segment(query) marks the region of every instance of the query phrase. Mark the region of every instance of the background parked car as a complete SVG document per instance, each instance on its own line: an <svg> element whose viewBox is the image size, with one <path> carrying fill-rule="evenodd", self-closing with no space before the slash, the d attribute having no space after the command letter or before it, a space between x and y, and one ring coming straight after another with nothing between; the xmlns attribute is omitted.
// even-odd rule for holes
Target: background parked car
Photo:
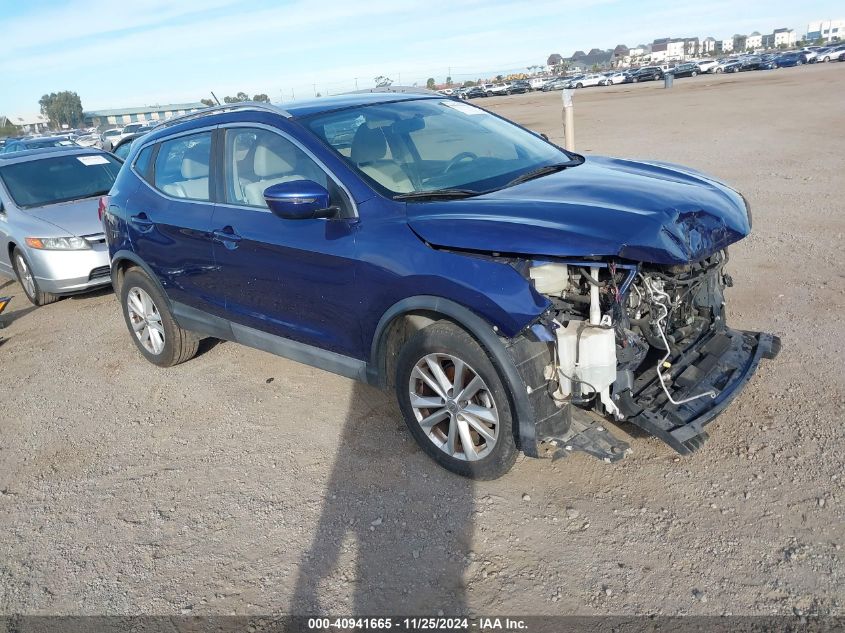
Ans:
<svg viewBox="0 0 845 633"><path fill-rule="evenodd" d="M660 67L654 66L648 66L638 69L636 72L632 74L632 80L635 84L637 82L648 81L663 79L664 72Z"/></svg>
<svg viewBox="0 0 845 633"><path fill-rule="evenodd" d="M482 86L487 96L504 95L509 94L509 88L508 84L502 83L487 83Z"/></svg>
<svg viewBox="0 0 845 633"><path fill-rule="evenodd" d="M610 73L606 75L600 80L599 85L607 86L612 85L630 82L630 78L627 72L617 72L615 73Z"/></svg>
<svg viewBox="0 0 845 633"><path fill-rule="evenodd" d="M78 144L64 136L39 137L15 140L9 140L0 150L0 154L4 154L29 150L58 147L76 147Z"/></svg>
<svg viewBox="0 0 845 633"><path fill-rule="evenodd" d="M122 165L116 158L100 150L72 146L49 148L4 154L0 158L0 201L4 221L0 222L0 274L17 278L31 302L39 306L54 302L62 295L83 291L110 283L109 257L102 226L98 217L99 198L109 192Z"/></svg>
<svg viewBox="0 0 845 633"><path fill-rule="evenodd" d="M695 62L698 66L701 73L715 73L717 68L720 66L718 60L712 59L708 60L699 60Z"/></svg>
<svg viewBox="0 0 845 633"><path fill-rule="evenodd" d="M124 161L129 153L132 143L135 139L145 135L146 131L141 133L129 134L120 139L111 151L117 157Z"/></svg>
<svg viewBox="0 0 845 633"><path fill-rule="evenodd" d="M464 94L467 99L471 99L484 97L488 96L485 90L480 86L474 86L467 89Z"/></svg>
<svg viewBox="0 0 845 633"><path fill-rule="evenodd" d="M668 71L676 77L694 77L701 74L701 70L697 63L693 62L687 62L678 65L673 69Z"/></svg>
<svg viewBox="0 0 845 633"><path fill-rule="evenodd" d="M562 78L558 77L551 80L543 85L542 90L547 92L550 91L563 90L569 82L570 80L566 78Z"/></svg>
<svg viewBox="0 0 845 633"><path fill-rule="evenodd" d="M509 87L509 94L520 94L530 92L532 89L529 82L525 80L518 80L511 83Z"/></svg>
<svg viewBox="0 0 845 633"><path fill-rule="evenodd" d="M106 140L100 133L91 133L76 137L75 142L82 147L91 147L108 151L112 149L111 141Z"/></svg>
<svg viewBox="0 0 845 633"><path fill-rule="evenodd" d="M604 79L604 75L596 73L597 74L590 74L577 78L571 79L566 87L569 88L579 89L585 87L596 86L600 85L600 82Z"/></svg>
<svg viewBox="0 0 845 633"><path fill-rule="evenodd" d="M824 48L817 52L817 60L821 62L828 62L837 60L842 52L845 52L845 45L837 45Z"/></svg>
<svg viewBox="0 0 845 633"><path fill-rule="evenodd" d="M790 67L805 65L805 57L800 51L794 51L781 54L775 58L778 67Z"/></svg>

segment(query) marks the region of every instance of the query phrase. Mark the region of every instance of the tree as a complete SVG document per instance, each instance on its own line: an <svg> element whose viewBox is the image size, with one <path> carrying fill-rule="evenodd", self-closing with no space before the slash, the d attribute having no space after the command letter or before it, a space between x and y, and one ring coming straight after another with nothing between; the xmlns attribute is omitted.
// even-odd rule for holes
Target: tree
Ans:
<svg viewBox="0 0 845 633"><path fill-rule="evenodd" d="M477 85L476 82L475 82L471 80L468 80L464 82L463 87L472 87Z"/></svg>
<svg viewBox="0 0 845 633"><path fill-rule="evenodd" d="M210 107L216 105L216 103L211 99L205 98L200 101L205 105Z"/></svg>
<svg viewBox="0 0 845 633"><path fill-rule="evenodd" d="M249 101L249 97L246 93L242 92L238 92L235 97L228 96L224 97L224 102L228 104Z"/></svg>
<svg viewBox="0 0 845 633"><path fill-rule="evenodd" d="M76 127L82 123L84 118L83 114L83 110L80 98L77 93L69 91L61 91L63 92L46 94L38 101L41 108L41 113L46 116L55 127L66 125L70 127Z"/></svg>
<svg viewBox="0 0 845 633"><path fill-rule="evenodd" d="M252 101L262 103L270 103L270 99L269 99L268 95L261 93L262 94L257 94L252 97Z"/></svg>
<svg viewBox="0 0 845 633"><path fill-rule="evenodd" d="M382 75L377 76L373 79L375 83L378 88L391 86L393 82L390 78Z"/></svg>
<svg viewBox="0 0 845 633"><path fill-rule="evenodd" d="M453 83L451 75L446 78L446 82L447 86L452 86Z"/></svg>
<svg viewBox="0 0 845 633"><path fill-rule="evenodd" d="M496 81L498 82L502 82L504 78L503 75L500 74L496 76Z"/></svg>
<svg viewBox="0 0 845 633"><path fill-rule="evenodd" d="M426 86L428 89L433 90L436 88L436 83L434 78L432 77L431 77L427 79Z"/></svg>

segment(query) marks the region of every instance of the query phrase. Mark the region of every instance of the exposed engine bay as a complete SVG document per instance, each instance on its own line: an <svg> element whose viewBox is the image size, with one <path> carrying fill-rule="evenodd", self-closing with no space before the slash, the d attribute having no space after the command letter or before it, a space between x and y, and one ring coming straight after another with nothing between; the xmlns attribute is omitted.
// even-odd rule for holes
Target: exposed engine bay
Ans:
<svg viewBox="0 0 845 633"><path fill-rule="evenodd" d="M682 266L662 266L616 262L534 262L528 272L536 290L548 298L552 305L542 321L553 349L553 361L545 370L550 386L550 394L558 406L599 413L618 421L626 420L644 428L684 454L697 449L707 437L702 427L718 415L754 372L761 356L772 358L780 348L780 341L772 335L731 330L725 324L724 289L733 283L725 268L729 257L724 249L696 263Z"/></svg>

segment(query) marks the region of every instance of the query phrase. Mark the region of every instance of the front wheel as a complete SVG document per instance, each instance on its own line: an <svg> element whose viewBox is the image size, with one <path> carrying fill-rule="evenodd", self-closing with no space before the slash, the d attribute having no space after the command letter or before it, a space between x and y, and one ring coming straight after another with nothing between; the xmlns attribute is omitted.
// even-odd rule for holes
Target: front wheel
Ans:
<svg viewBox="0 0 845 633"><path fill-rule="evenodd" d="M33 271L20 249L15 248L12 255L13 267L18 280L30 302L36 306L43 306L58 301L61 297L58 295L41 290L36 279Z"/></svg>
<svg viewBox="0 0 845 633"><path fill-rule="evenodd" d="M135 344L144 357L152 363L161 367L169 367L187 361L197 353L199 340L196 335L182 328L174 319L165 296L151 279L139 269L133 269L125 274L120 291L121 303L126 323Z"/></svg>
<svg viewBox="0 0 845 633"><path fill-rule="evenodd" d="M510 470L516 459L517 451L513 429L513 416L510 398L497 370L483 348L465 331L453 323L441 321L422 329L407 341L399 356L396 374L396 387L399 404L410 432L426 454L451 472L474 479L487 480L498 478Z"/></svg>

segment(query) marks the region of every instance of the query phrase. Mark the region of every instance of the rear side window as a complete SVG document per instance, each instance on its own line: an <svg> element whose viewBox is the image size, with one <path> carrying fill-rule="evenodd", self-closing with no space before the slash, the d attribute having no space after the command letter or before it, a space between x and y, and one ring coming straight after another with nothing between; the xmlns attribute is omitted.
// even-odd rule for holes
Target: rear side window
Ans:
<svg viewBox="0 0 845 633"><path fill-rule="evenodd" d="M172 197L193 200L206 201L210 200L209 185L211 143L211 131L197 134L185 136L162 142L155 163L154 186L164 193Z"/></svg>
<svg viewBox="0 0 845 633"><path fill-rule="evenodd" d="M151 182L151 159L154 146L152 145L140 151L134 163L134 167L137 173L141 175L146 181Z"/></svg>

